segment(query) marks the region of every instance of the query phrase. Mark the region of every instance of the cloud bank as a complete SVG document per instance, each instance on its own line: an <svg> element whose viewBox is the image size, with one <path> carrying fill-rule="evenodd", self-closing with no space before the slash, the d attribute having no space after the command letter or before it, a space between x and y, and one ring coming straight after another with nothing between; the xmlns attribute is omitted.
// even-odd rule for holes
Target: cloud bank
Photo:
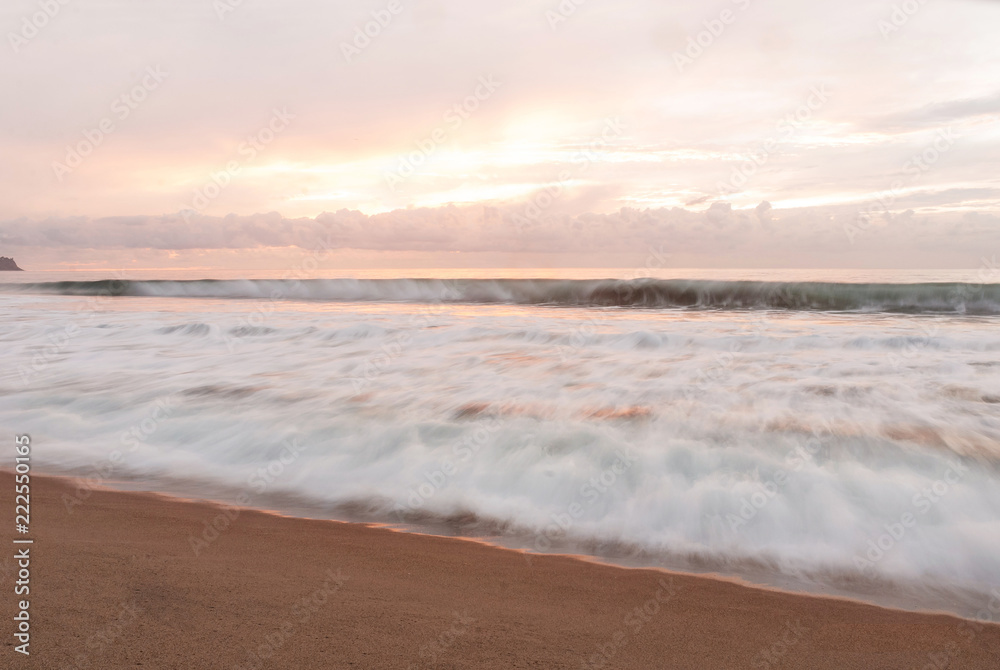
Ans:
<svg viewBox="0 0 1000 670"><path fill-rule="evenodd" d="M971 267L1000 251L1000 218L980 213L918 215L911 210L858 212L857 208L832 206L781 210L765 202L749 209L733 209L728 203L716 202L699 211L682 208L622 208L613 213L562 214L536 210L531 203L405 209L370 216L353 209L321 214L314 218L286 218L276 213L241 216L212 217L185 212L172 215L95 218L56 218L39 221L15 220L0 222L0 245L9 250L61 250L69 256L86 257L86 250L157 250L174 252L203 250L262 251L281 249L323 253L350 250L391 253L476 254L546 255L560 265L571 265L573 257L639 257L653 253L672 258L675 265L806 267Z"/></svg>

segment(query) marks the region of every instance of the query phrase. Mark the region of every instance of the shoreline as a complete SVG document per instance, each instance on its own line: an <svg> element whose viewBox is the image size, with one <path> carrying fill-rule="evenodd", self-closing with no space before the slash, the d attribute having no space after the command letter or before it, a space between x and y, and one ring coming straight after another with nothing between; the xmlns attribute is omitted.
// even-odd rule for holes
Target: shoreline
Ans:
<svg viewBox="0 0 1000 670"><path fill-rule="evenodd" d="M649 554L644 558L631 554L612 555L592 553L569 542L543 554L529 548L531 534L462 533L450 520L440 518L402 523L373 518L341 506L316 504L293 495L271 495L251 504L230 503L226 498L238 498L244 491L238 487L218 487L220 498L204 498L200 494L206 482L169 478L164 480L106 479L95 485L101 490L155 495L186 502L196 502L222 508L236 507L285 518L345 523L417 535L470 541L501 550L512 551L530 560L537 556L560 556L617 569L651 570L727 581L748 587L775 591L789 595L841 599L904 612L951 615L974 621L982 599L991 597L976 591L944 591L915 582L858 583L852 575L839 575L840 581L851 583L851 589L828 582L796 581L793 577L774 573L762 565L747 563L742 568L719 569L698 566ZM39 475L69 482L81 478L56 470L36 469ZM993 619L1000 624L1000 611ZM919 596L914 592L923 589Z"/></svg>
<svg viewBox="0 0 1000 670"><path fill-rule="evenodd" d="M69 514L61 496L73 492L65 479L48 475L33 475L32 652L37 667L189 667L222 668L289 667L620 668L683 667L921 668L947 656L953 668L993 668L999 663L1000 627L941 613L919 613L887 608L841 597L793 593L751 585L733 578L616 566L572 555L526 554L471 538L452 538L405 532L376 525L301 518L154 493L97 489ZM1 471L0 486L13 491L12 473ZM5 592L11 579L0 562L0 582ZM13 505L4 510L13 524ZM204 545L190 540L201 532Z"/></svg>

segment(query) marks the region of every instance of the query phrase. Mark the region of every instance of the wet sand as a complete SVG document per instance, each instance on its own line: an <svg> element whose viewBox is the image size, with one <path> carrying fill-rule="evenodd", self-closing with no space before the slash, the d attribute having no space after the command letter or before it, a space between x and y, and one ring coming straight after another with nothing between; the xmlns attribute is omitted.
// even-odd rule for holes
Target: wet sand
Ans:
<svg viewBox="0 0 1000 670"><path fill-rule="evenodd" d="M4 593L3 667L65 668L541 668L772 668L847 669L1000 668L1000 625L983 625L946 615L907 613L847 600L782 593L706 577L606 566L562 556L533 556L463 540L408 534L364 525L291 518L144 493L95 490L86 499L76 498L71 480L32 476L30 658L14 652L15 570L12 549L0 561L0 592ZM2 471L3 523L13 530L13 474Z"/></svg>

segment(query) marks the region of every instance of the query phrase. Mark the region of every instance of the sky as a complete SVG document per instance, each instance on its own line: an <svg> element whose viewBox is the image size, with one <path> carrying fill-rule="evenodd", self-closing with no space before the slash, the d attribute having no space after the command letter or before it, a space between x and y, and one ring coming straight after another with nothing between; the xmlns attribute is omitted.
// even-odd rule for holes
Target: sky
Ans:
<svg viewBox="0 0 1000 670"><path fill-rule="evenodd" d="M975 267L1000 250L1000 2L994 0L641 2L600 0L372 0L341 2L318 0L6 0L0 7L0 72L8 102L0 108L0 252L38 269L274 265L321 248L333 265L624 266L657 250L683 267Z"/></svg>

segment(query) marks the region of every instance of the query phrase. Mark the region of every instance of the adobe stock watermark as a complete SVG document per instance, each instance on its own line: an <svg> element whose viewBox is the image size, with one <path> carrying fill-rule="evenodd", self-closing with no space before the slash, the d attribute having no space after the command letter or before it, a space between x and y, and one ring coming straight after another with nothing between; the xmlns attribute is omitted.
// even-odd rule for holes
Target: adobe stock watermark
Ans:
<svg viewBox="0 0 1000 670"><path fill-rule="evenodd" d="M236 498L236 506L223 505L220 512L209 519L204 520L202 531L197 535L189 535L188 541L195 556L199 556L204 551L224 533L228 531L244 510L253 503L253 495L242 491ZM294 437L283 442L282 449L277 458L260 467L248 477L247 484L258 496L264 494L285 472L288 467L295 463L307 447L300 444Z"/></svg>
<svg viewBox="0 0 1000 670"><path fill-rule="evenodd" d="M22 386L27 386L34 376L45 371L60 358L72 342L82 331L81 325L88 326L106 306L106 301L125 292L128 285L123 271L119 270L114 273L114 278L107 281L106 288L91 296L75 311L80 314L86 311L86 315L68 322L60 329L53 330L45 333L49 344L33 355L29 365L19 365L17 370Z"/></svg>
<svg viewBox="0 0 1000 670"><path fill-rule="evenodd" d="M969 468L959 461L951 460L941 479L936 480L913 496L911 504L918 512L904 512L898 519L883 525L885 533L874 539L868 539L867 550L863 556L855 554L853 563L865 576L874 577L877 573L875 567L910 531L918 525L920 519L925 515L963 479Z"/></svg>
<svg viewBox="0 0 1000 670"><path fill-rule="evenodd" d="M599 647L597 651L582 661L581 666L582 670L600 670L614 666L610 664L617 655L628 643L632 639L638 636L641 632L662 610L664 605L668 604L677 597L679 590L675 585L673 577L658 580L658 589L651 597L627 613L623 620L623 626L614 632L607 643Z"/></svg>
<svg viewBox="0 0 1000 670"><path fill-rule="evenodd" d="M383 30L387 29L393 21L395 17L402 13L404 8L400 0L390 0L384 9L375 10L371 12L372 19L361 26L355 26L353 39L349 42L340 42L340 48L346 62L350 63L366 49L382 34Z"/></svg>
<svg viewBox="0 0 1000 670"><path fill-rule="evenodd" d="M29 15L22 16L18 32L8 32L8 40L15 55L33 39L37 36L44 27L60 13L62 7L68 4L71 0L38 0L39 10Z"/></svg>
<svg viewBox="0 0 1000 670"><path fill-rule="evenodd" d="M893 33L897 32L908 23L910 19L918 13L922 7L926 4L927 0L905 0L901 3L892 5L892 10L888 18L882 18L877 21L876 26L885 40L888 40Z"/></svg>
<svg viewBox="0 0 1000 670"><path fill-rule="evenodd" d="M245 165L253 161L261 151L274 141L277 136L286 129L295 117L284 108L280 109L274 108L271 117L265 125L249 136L237 147L237 154L242 158L228 161L224 169L210 174L209 178L202 186L194 189L191 205L181 210L181 215L187 223L193 215L201 212L227 188Z"/></svg>
<svg viewBox="0 0 1000 670"><path fill-rule="evenodd" d="M416 663L408 663L407 670L418 670L422 667L438 667L439 658L453 646L458 639L467 633L470 627L476 620L470 616L467 610L463 612L453 612L454 621L450 627L426 644L422 645L418 652L420 661Z"/></svg>
<svg viewBox="0 0 1000 670"><path fill-rule="evenodd" d="M987 624L1000 623L1000 588L994 587L991 591L987 603L976 612L975 617L961 621L957 627L957 633L962 637L961 642L948 642L938 651L930 652L927 657L929 661L918 670L945 670L952 667L952 661L958 658L983 630Z"/></svg>
<svg viewBox="0 0 1000 670"><path fill-rule="evenodd" d="M997 278L1000 273L1000 263L998 263L996 253L989 258L983 256L980 260L980 265L976 272L976 276L977 282L963 283L954 286L950 292L950 299L956 301L961 301L964 303L977 291L982 291L989 284L996 283Z"/></svg>
<svg viewBox="0 0 1000 670"><path fill-rule="evenodd" d="M62 182L65 177L83 164L85 158L91 155L98 146L117 129L116 122L123 122L149 97L150 93L158 88L170 73L162 72L161 65L147 67L141 80L131 89L115 98L110 105L111 116L102 118L94 128L89 128L82 131L83 138L74 145L66 145L66 153L63 162L53 161L52 168L58 181Z"/></svg>
<svg viewBox="0 0 1000 670"><path fill-rule="evenodd" d="M679 73L683 73L685 68L691 65L709 49L726 30L727 26L731 25L736 22L737 14L731 9L727 8L720 11L717 17L703 22L704 29L692 36L688 37L687 44L684 49L673 53L673 59ZM751 5L753 0L731 0L732 4L736 5L740 11L746 11Z"/></svg>
<svg viewBox="0 0 1000 670"><path fill-rule="evenodd" d="M534 549L542 554L553 546L553 541L567 535L579 519L583 517L588 508L592 507L602 496L606 495L637 461L637 455L621 449L615 452L615 462L581 486L577 499L568 505L563 512L556 512L549 515L553 522L537 530L533 545ZM525 557L530 562L530 554L525 553Z"/></svg>
<svg viewBox="0 0 1000 670"><path fill-rule="evenodd" d="M955 305L956 310L961 303L963 312L966 303L975 292L981 291L989 284L995 283L997 277L1000 272L1000 267L995 254L991 258L981 257L979 267L976 272L977 282L953 284L947 293L946 304ZM898 354L894 352L887 353L886 359L893 368L897 370L915 359L935 343L935 339L941 332L940 324L933 322L921 322L917 325L923 336L911 336L905 341Z"/></svg>
<svg viewBox="0 0 1000 670"><path fill-rule="evenodd" d="M767 505L779 495L790 480L790 475L800 471L817 456L823 448L821 429L825 432L825 437L831 436L834 432L828 422L821 426L814 426L810 438L787 453L785 457L785 464L788 469L778 467L767 481L756 483L755 490L748 496L741 496L738 516L729 512L726 517L730 532L737 533L744 526L748 525Z"/></svg>
<svg viewBox="0 0 1000 670"><path fill-rule="evenodd" d="M778 151L782 143L787 141L830 99L825 83L810 87L808 96L803 104L777 121L775 128L778 134L767 139L756 149L751 149L745 152L746 159L733 169L728 183L719 182L716 187L720 196L731 195L740 191L757 172L768 163L772 155Z"/></svg>
<svg viewBox="0 0 1000 670"><path fill-rule="evenodd" d="M756 654L752 661L752 667L766 670L775 667L781 667L784 658L792 648L799 644L810 629L803 626L800 620L793 621L789 620L785 624L783 636Z"/></svg>
<svg viewBox="0 0 1000 670"><path fill-rule="evenodd" d="M369 355L352 370L350 378L355 394L361 394L366 387L385 373L397 359L403 355L413 339L413 331L426 327L430 322L431 317L441 313L443 309L441 302L434 302L423 306L408 319L406 326L393 336L389 342L381 345L378 352ZM449 294L456 299L459 295L458 290L449 286L446 290L446 294L441 297L442 302L448 299Z"/></svg>
<svg viewBox="0 0 1000 670"><path fill-rule="evenodd" d="M384 177L389 188L394 192L399 184L414 174L437 151L438 147L447 141L450 133L459 130L472 114L502 86L502 82L497 81L493 75L480 76L473 92L447 109L442 116L445 126L440 126L431 131L428 136L415 142L417 149L399 158L399 165L396 170L385 172Z"/></svg>
<svg viewBox="0 0 1000 670"><path fill-rule="evenodd" d="M940 332L940 328L938 324L933 322L929 323L921 322L917 325L923 334L921 337L913 337L908 339L904 344L900 353L890 352L885 357L894 370L899 370L905 363L913 360L934 343L935 339Z"/></svg>
<svg viewBox="0 0 1000 670"><path fill-rule="evenodd" d="M261 640L255 647L245 649L246 660L235 665L233 670L256 670L277 667L271 659L283 648L302 626L308 623L328 602L333 595L340 591L352 577L342 574L342 569L338 568L335 573L331 568L326 571L323 583L310 594L299 599L293 604L289 615L284 617L272 632L262 636Z"/></svg>
<svg viewBox="0 0 1000 670"><path fill-rule="evenodd" d="M213 0L212 6L219 20L221 21L225 20L226 15L233 12L244 4L244 0Z"/></svg>
<svg viewBox="0 0 1000 670"><path fill-rule="evenodd" d="M877 193L875 202L859 212L854 223L845 223L843 231L852 245L860 233L869 231L873 225L875 213L881 212L886 214L899 196L916 182L938 162L941 158L953 148L958 138L951 127L943 130L939 130L933 142L919 153L912 156L902 165L902 171L909 179L897 178L891 182L888 190Z"/></svg>
<svg viewBox="0 0 1000 670"><path fill-rule="evenodd" d="M391 512L400 524L405 523L407 513L421 511L425 503L446 487L448 481L466 465L488 444L493 440L498 432L507 422L501 411L499 415L489 415L478 423L477 427L473 430L465 432L461 439L452 445L452 456L445 457L439 470L424 471L424 481L406 490L407 496L405 506L397 502Z"/></svg>
<svg viewBox="0 0 1000 670"><path fill-rule="evenodd" d="M160 423L172 417L176 409L177 396L172 395L158 399L149 406L145 417L121 435L120 442L122 448L112 450L104 461L92 465L90 475L73 479L76 486L73 494L63 493L61 498L68 514L72 514L75 507L83 504L98 488L111 479L117 469L123 465L127 455L135 452L159 429Z"/></svg>
<svg viewBox="0 0 1000 670"><path fill-rule="evenodd" d="M280 289L276 288L271 290L266 298L255 301L255 307L249 314L241 316L239 325L224 332L219 331L218 335L226 346L228 353L232 354L236 352L237 344L242 342L245 336L250 336L260 331L270 316L277 311L280 303L293 295L295 290L303 287L303 281L318 277L320 259L338 247L330 234L324 239L320 239L316 248L310 249L308 254L278 279L283 283Z"/></svg>
<svg viewBox="0 0 1000 670"><path fill-rule="evenodd" d="M727 378L738 359L744 353L744 344L737 339L728 348L727 352L716 355L715 362L706 369L700 366L696 371L697 381L685 386L682 392L685 400L692 401L698 393L705 393L712 385L717 385ZM747 321L741 325L739 334L759 339L764 338L772 324L766 311L753 312ZM769 306L786 305L794 305L796 301L794 295L791 295L787 285L779 284L772 284L767 293L762 296L762 303Z"/></svg>
<svg viewBox="0 0 1000 670"><path fill-rule="evenodd" d="M627 127L618 116L606 120L600 135L588 143L584 149L572 158L573 169L564 169L557 174L555 183L540 190L529 199L522 214L510 213L511 218L521 232L531 225L540 221L542 214L562 196L569 184L577 175L585 172L598 158L597 151L610 145L614 139L619 138Z"/></svg>
<svg viewBox="0 0 1000 670"><path fill-rule="evenodd" d="M546 10L545 14L545 18L548 23L551 30L556 31L559 25L565 22L576 13L577 9L587 2L587 0L561 0L555 8Z"/></svg>
<svg viewBox="0 0 1000 670"><path fill-rule="evenodd" d="M975 292L981 291L989 284L995 283L997 277L1000 272L1000 267L995 254L991 258L981 257L979 267L976 272L977 282L961 283L952 284L946 295L945 304L952 305L961 313L965 311L965 304ZM904 342L899 353L890 351L886 355L886 360L895 371L912 361L935 344L937 336L941 333L940 325L935 322L921 322L917 326L921 332L922 336L910 336Z"/></svg>
<svg viewBox="0 0 1000 670"><path fill-rule="evenodd" d="M656 270L666 267L669 259L669 254L665 252L662 246L656 249L650 246L643 267L637 268L621 279L615 281L613 292L618 295L618 304L629 304L638 288L637 280L651 278ZM589 337L593 337L598 333L598 329L609 321L608 312L601 310L573 329L569 337L568 344L561 344L556 347L559 353L560 361L566 363L576 358L581 350L586 346Z"/></svg>
<svg viewBox="0 0 1000 670"><path fill-rule="evenodd" d="M84 645L88 651L77 654L69 665L62 666L64 670L84 670L92 667L93 656L100 654L120 640L126 629L131 626L144 610L135 602L122 604L117 619L92 635L87 639Z"/></svg>

